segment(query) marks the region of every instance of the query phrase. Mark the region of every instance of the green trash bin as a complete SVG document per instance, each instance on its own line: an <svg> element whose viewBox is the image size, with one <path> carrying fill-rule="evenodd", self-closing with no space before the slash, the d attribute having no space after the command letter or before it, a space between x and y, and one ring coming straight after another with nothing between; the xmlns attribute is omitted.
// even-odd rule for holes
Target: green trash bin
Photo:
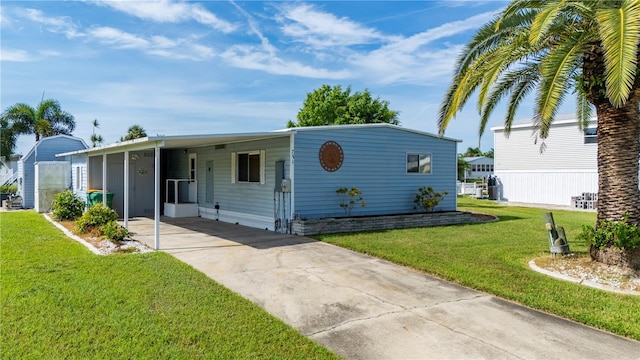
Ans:
<svg viewBox="0 0 640 360"><path fill-rule="evenodd" d="M87 192L87 206L90 207L93 205L104 202L103 201L103 191L95 191L91 192ZM110 192L107 192L107 206L112 209L113 200L113 196L114 194Z"/></svg>

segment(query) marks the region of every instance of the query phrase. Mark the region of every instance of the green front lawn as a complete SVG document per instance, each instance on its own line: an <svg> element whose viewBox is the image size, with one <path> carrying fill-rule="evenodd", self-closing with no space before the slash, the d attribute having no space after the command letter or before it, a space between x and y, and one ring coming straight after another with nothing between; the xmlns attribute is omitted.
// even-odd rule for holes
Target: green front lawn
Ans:
<svg viewBox="0 0 640 360"><path fill-rule="evenodd" d="M187 265L162 252L132 255L97 256L64 235L35 212L0 213L0 356L4 359L31 359L54 358L77 359L196 359L200 358L245 359L332 359L337 357L250 302L233 293Z"/></svg>
<svg viewBox="0 0 640 360"><path fill-rule="evenodd" d="M354 234L343 234L315 236L320 240L368 254L417 269L447 280L521 303L525 305L632 338L640 340L640 296L615 294L556 279L537 273L529 268L528 262L534 258L549 255L548 241L542 215L546 210L533 208L502 206L486 201L459 197L460 210L496 215L500 218L499 222L437 227L382 231ZM571 250L575 253L587 254L587 245L575 239L581 224L595 224L595 213L553 210L555 224L565 226Z"/></svg>

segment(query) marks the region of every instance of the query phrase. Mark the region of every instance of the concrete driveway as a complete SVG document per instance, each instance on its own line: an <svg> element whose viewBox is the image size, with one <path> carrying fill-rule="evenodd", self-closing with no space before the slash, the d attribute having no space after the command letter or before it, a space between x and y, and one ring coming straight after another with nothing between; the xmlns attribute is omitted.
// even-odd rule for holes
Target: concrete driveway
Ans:
<svg viewBox="0 0 640 360"><path fill-rule="evenodd" d="M640 359L640 343L524 307L495 297L446 282L407 268L304 237L282 234L197 218L183 219L161 218L161 249L204 273L216 281L257 304L310 338L348 359ZM129 224L137 239L153 246L153 221L148 219L133 219Z"/></svg>

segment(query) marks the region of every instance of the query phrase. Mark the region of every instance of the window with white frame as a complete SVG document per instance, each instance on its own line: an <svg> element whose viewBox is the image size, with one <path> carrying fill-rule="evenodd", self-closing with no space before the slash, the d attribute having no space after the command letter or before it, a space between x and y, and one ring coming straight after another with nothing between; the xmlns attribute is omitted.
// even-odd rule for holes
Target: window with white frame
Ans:
<svg viewBox="0 0 640 360"><path fill-rule="evenodd" d="M593 128L586 128L584 131L584 144L593 144L597 143L597 130L594 126Z"/></svg>
<svg viewBox="0 0 640 360"><path fill-rule="evenodd" d="M232 153L232 182L245 183L256 183L265 184L265 150L257 150L255 151Z"/></svg>
<svg viewBox="0 0 640 360"><path fill-rule="evenodd" d="M427 153L407 153L406 160L406 170L408 174L431 174L431 154Z"/></svg>

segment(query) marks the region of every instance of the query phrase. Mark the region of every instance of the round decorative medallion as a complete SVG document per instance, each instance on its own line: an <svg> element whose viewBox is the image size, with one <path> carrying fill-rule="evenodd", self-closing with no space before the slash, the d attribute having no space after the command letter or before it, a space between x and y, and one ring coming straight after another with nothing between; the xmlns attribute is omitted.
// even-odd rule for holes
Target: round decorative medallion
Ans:
<svg viewBox="0 0 640 360"><path fill-rule="evenodd" d="M333 141L327 141L320 147L319 154L319 161L323 169L329 172L334 172L338 170L341 166L343 162L344 158L343 151L341 147L337 142Z"/></svg>

